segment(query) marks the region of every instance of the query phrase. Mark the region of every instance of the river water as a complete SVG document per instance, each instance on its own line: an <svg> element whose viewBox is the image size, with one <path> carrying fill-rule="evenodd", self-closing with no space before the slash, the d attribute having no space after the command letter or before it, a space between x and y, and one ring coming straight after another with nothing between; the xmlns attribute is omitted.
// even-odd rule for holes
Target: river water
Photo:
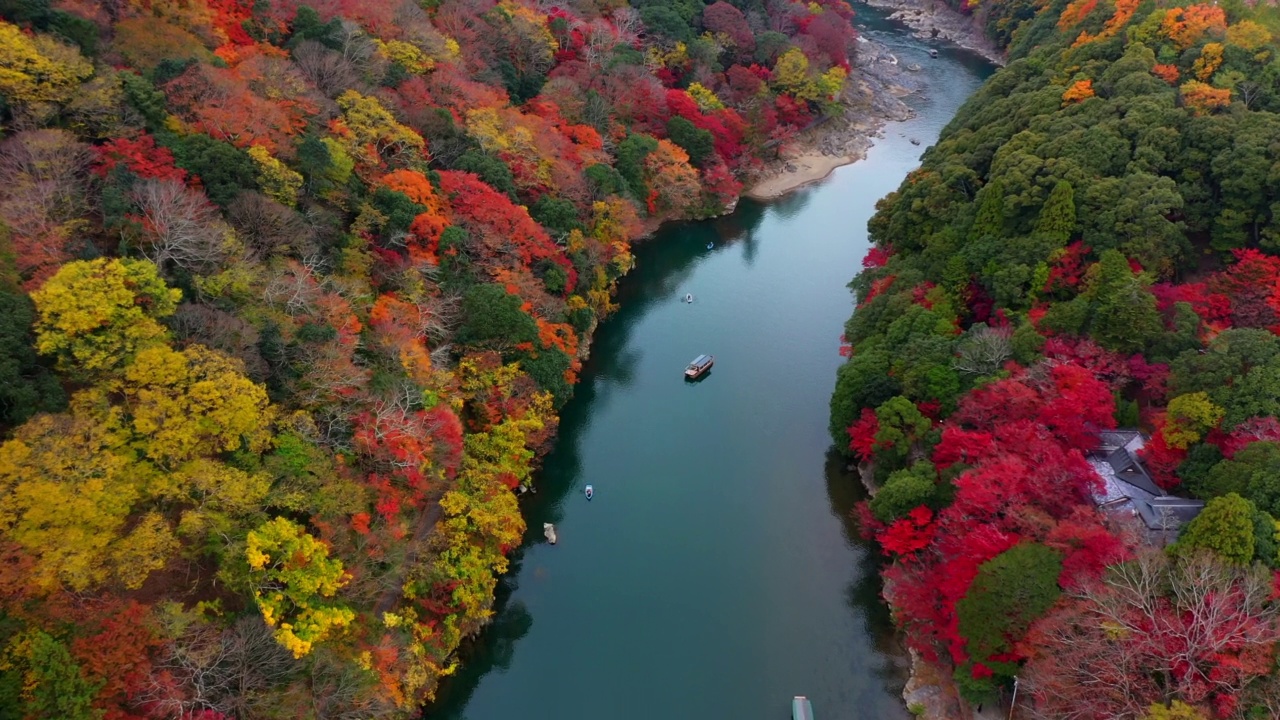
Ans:
<svg viewBox="0 0 1280 720"><path fill-rule="evenodd" d="M909 100L919 117L888 126L865 160L837 171L828 181L766 205L744 201L733 215L715 221L670 227L636 249L638 266L620 285L620 311L600 326L575 396L563 411L559 439L539 478L539 493L525 502L530 531L500 589L497 616L424 716L433 720L664 720L788 718L792 695L808 695L820 719L890 720L909 717L900 698L907 665L879 595L875 551L859 540L847 515L862 491L832 452L826 427L842 326L853 306L847 285L868 248L865 227L877 200L894 189L991 68L974 55L944 48L931 60L926 45L870 7L858 5L860 32L887 44L903 64L920 63L923 95ZM682 381L683 367L700 352L716 355L715 368L697 384ZM542 523L555 522L560 542L553 547L543 540ZM591 502L581 492L586 483L595 486Z"/></svg>

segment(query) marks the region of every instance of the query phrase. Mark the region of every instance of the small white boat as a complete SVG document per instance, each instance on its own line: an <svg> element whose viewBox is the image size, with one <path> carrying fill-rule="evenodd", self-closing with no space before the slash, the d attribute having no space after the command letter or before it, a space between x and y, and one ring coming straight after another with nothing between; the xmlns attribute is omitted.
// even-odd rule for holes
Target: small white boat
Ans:
<svg viewBox="0 0 1280 720"><path fill-rule="evenodd" d="M586 499L591 500L593 496L593 486L588 484L585 488L584 492Z"/></svg>
<svg viewBox="0 0 1280 720"><path fill-rule="evenodd" d="M557 536L555 528L552 523L544 523L544 534L549 543L553 545L557 543Z"/></svg>
<svg viewBox="0 0 1280 720"><path fill-rule="evenodd" d="M804 696L796 696L793 698L792 711L792 716L793 720L814 720L814 717L811 702Z"/></svg>
<svg viewBox="0 0 1280 720"><path fill-rule="evenodd" d="M710 370L714 362L714 356L708 355L699 355L685 369L684 375L687 380L695 380L701 377Z"/></svg>
<svg viewBox="0 0 1280 720"><path fill-rule="evenodd" d="M687 303L692 303L694 298L692 294L686 294L684 301Z"/></svg>

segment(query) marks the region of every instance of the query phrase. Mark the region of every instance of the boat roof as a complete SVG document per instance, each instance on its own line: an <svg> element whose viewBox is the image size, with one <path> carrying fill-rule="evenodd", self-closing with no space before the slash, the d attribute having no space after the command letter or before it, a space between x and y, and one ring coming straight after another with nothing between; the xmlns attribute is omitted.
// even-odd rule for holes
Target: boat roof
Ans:
<svg viewBox="0 0 1280 720"><path fill-rule="evenodd" d="M709 360L710 360L710 356L703 354L698 356L692 361L691 361L690 365L700 365Z"/></svg>
<svg viewBox="0 0 1280 720"><path fill-rule="evenodd" d="M793 700L792 709L793 720L814 720L814 717L810 701L804 696L795 696Z"/></svg>

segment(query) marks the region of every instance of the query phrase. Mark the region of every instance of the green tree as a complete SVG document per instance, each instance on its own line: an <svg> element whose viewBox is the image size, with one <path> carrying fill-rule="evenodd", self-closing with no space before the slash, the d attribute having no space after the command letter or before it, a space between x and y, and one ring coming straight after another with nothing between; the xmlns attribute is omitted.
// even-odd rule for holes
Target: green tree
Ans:
<svg viewBox="0 0 1280 720"><path fill-rule="evenodd" d="M1280 560L1276 538L1279 529L1273 516L1255 507L1252 517L1254 533L1254 560L1274 568L1280 565Z"/></svg>
<svg viewBox="0 0 1280 720"><path fill-rule="evenodd" d="M871 500L869 504L872 512L880 522L890 523L922 505L936 508L938 489L936 482L936 471L932 463L922 461L914 464L908 469L893 472Z"/></svg>
<svg viewBox="0 0 1280 720"><path fill-rule="evenodd" d="M561 198L554 197L548 194L541 197L529 209L531 217L558 237L567 236L571 231L584 229L579 221L577 208L571 201ZM547 263L558 269L558 265Z"/></svg>
<svg viewBox="0 0 1280 720"><path fill-rule="evenodd" d="M1255 552L1254 519L1256 508L1253 503L1235 493L1229 494L1210 500L1200 514L1183 529L1176 543L1169 548L1170 552L1176 554L1190 553L1198 549L1210 550L1226 560L1238 564L1247 564L1253 560Z"/></svg>
<svg viewBox="0 0 1280 720"><path fill-rule="evenodd" d="M200 133L177 136L167 133L159 133L156 138L173 152L176 165L199 178L209 199L225 209L241 191L248 189L258 189L257 178L258 168L247 153L229 144Z"/></svg>
<svg viewBox="0 0 1280 720"><path fill-rule="evenodd" d="M708 160L714 156L714 139L711 133L705 129L697 128L692 122L685 118L677 116L671 118L667 124L667 130L670 140L687 152L692 164L702 168Z"/></svg>
<svg viewBox="0 0 1280 720"><path fill-rule="evenodd" d="M982 662L1003 677L1010 677L1017 666L990 658L1011 652L1014 643L1022 638L1033 622L1049 610L1060 596L1058 578L1062 570L1062 553L1039 543L1024 542L983 563L965 595L956 605L959 634L965 640L967 652L974 662ZM963 666L957 671L972 676Z"/></svg>
<svg viewBox="0 0 1280 720"><path fill-rule="evenodd" d="M876 435L877 446L883 448L880 455L895 458L901 463L921 450L919 444L932 427L932 421L921 413L913 402L902 396L896 396L877 407L875 413L879 423L879 430Z"/></svg>
<svg viewBox="0 0 1280 720"><path fill-rule="evenodd" d="M1049 252L1065 247L1070 241L1076 230L1077 221L1073 187L1068 181L1062 180L1057 182L1042 206L1033 231L1033 236L1038 242L1037 249L1045 251L1043 256L1035 259L1040 261L1048 256Z"/></svg>
<svg viewBox="0 0 1280 720"><path fill-rule="evenodd" d="M1099 263L1091 269L1086 294L1092 299L1089 329L1091 336L1105 347L1122 352L1140 352L1163 332L1163 323L1158 312L1156 300L1148 288L1149 282L1134 274L1124 256L1119 251L1109 250L1102 253Z"/></svg>
<svg viewBox="0 0 1280 720"><path fill-rule="evenodd" d="M468 289L462 298L462 311L464 319L455 336L460 344L503 350L524 343L533 343L539 338L535 320L522 310L522 303L519 297L508 293L504 287L492 284L481 284Z"/></svg>
<svg viewBox="0 0 1280 720"><path fill-rule="evenodd" d="M649 189L645 181L645 158L659 147L656 139L648 135L632 133L618 145L615 166L617 171L626 181L631 190L634 197L643 200L648 197Z"/></svg>
<svg viewBox="0 0 1280 720"><path fill-rule="evenodd" d="M42 362L33 348L34 338L32 327L36 315L29 297L0 289L0 428L19 424L37 412L53 412L65 405L65 395L53 374Z"/></svg>
<svg viewBox="0 0 1280 720"><path fill-rule="evenodd" d="M536 381L539 387L551 393L554 401L553 406L559 410L571 396L573 389L566 377L573 360L558 348L545 348L532 351L518 353L514 358L519 362L520 367Z"/></svg>
<svg viewBox="0 0 1280 720"><path fill-rule="evenodd" d="M508 195L513 201L517 199L518 193L512 172L509 166L499 158L483 150L477 149L469 149L455 162L455 169L474 173L487 184L495 189Z"/></svg>
<svg viewBox="0 0 1280 720"><path fill-rule="evenodd" d="M1201 488L1202 496L1217 497L1238 493L1253 502L1262 510L1275 516L1280 510L1280 442L1254 442L1237 452L1231 460L1224 460L1211 468Z"/></svg>
<svg viewBox="0 0 1280 720"><path fill-rule="evenodd" d="M0 660L0 670L20 675L22 716L30 718L57 718L61 720L97 720L103 717L103 711L93 707L92 702L103 682L87 680L64 643L38 629L28 629L13 637Z"/></svg>
<svg viewBox="0 0 1280 720"><path fill-rule="evenodd" d="M830 402L831 409L829 431L837 449L846 454L850 454L848 429L858 418L863 408L874 408L898 394L901 388L897 380L889 375L891 359L889 353L872 348L861 349L837 370L836 386Z"/></svg>

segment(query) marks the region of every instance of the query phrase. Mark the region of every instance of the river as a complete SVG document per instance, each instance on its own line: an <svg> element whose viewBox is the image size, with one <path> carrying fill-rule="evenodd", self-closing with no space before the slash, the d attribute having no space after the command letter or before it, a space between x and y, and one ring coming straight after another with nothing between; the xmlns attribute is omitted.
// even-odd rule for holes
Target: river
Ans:
<svg viewBox="0 0 1280 720"><path fill-rule="evenodd" d="M843 471L827 433L828 401L839 362L838 340L853 303L847 287L868 247L865 227L877 199L895 189L956 110L992 70L972 54L942 47L938 58L877 10L858 4L859 31L888 45L902 62L922 64L923 95L909 100L919 117L889 126L864 161L838 170L825 182L766 205L744 201L733 215L714 221L668 227L636 250L638 265L619 288L621 310L600 326L575 396L564 409L557 447L546 459L537 495L525 501L529 530L501 587L496 621L465 655L465 664L424 715L432 720L668 720L787 718L792 695L808 695L819 718L886 720L909 717L900 697L907 665L879 595L876 552L861 541L847 515L862 494L856 479ZM700 383L683 382L682 368L699 353L715 354L717 364ZM542 523L555 522L560 542L553 547L543 540ZM596 489L591 502L581 492L587 483Z"/></svg>

